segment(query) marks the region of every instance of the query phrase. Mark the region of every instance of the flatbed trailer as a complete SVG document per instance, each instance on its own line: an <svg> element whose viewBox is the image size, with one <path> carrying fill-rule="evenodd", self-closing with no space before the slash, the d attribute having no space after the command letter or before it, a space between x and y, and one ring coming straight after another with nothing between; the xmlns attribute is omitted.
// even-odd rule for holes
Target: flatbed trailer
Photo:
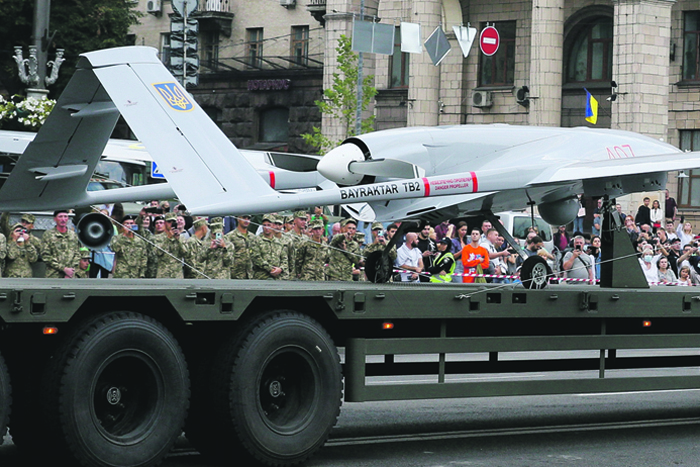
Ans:
<svg viewBox="0 0 700 467"><path fill-rule="evenodd" d="M299 465L324 444L339 415L341 402L437 398L632 391L700 388L700 291L692 287L606 288L584 285L560 285L532 291L519 284L407 284L403 283L180 280L88 280L2 279L0 289L0 434L8 427L15 443L31 455L66 456L85 466L148 466L160 463L182 431L199 451L226 466L246 459L265 466ZM422 375L419 382L376 384L376 377ZM672 376L648 376L643 370L673 369ZM500 380L496 375L518 376L536 372L540 377ZM465 382L465 374L483 377Z"/></svg>

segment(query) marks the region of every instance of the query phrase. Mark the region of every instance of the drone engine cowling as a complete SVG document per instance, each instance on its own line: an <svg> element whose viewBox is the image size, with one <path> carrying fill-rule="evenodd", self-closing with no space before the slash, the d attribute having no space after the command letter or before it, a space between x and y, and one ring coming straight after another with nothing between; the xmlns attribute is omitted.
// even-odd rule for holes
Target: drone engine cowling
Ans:
<svg viewBox="0 0 700 467"><path fill-rule="evenodd" d="M565 225L571 222L576 218L579 208L579 204L577 198L570 198L568 199L538 204L538 211L540 215L548 224L556 226Z"/></svg>

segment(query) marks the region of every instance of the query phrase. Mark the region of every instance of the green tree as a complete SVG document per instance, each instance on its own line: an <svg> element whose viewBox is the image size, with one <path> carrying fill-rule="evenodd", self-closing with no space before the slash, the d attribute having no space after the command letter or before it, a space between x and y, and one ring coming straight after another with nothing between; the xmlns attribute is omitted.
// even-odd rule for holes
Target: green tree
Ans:
<svg viewBox="0 0 700 467"><path fill-rule="evenodd" d="M356 124L358 65L358 54L351 51L351 39L342 34L336 47L339 73L333 73L333 83L331 88L324 90L324 99L315 101L316 106L320 109L321 113L340 119L342 123L347 136L354 136ZM320 128L313 126L313 134L301 134L304 142L318 149L320 154L324 154L341 143L342 141L334 141L323 135ZM377 92L376 88L372 86L374 75L363 77L362 94L362 111L366 110ZM373 131L374 116L361 120L361 134Z"/></svg>
<svg viewBox="0 0 700 467"><path fill-rule="evenodd" d="M56 48L65 48L65 61L62 65L57 83L49 87L51 97L57 97L65 86L74 72L79 54L89 51L119 46L132 45L133 38L129 34L130 26L138 23L140 13L134 10L136 3L130 0L64 0L51 2L50 27L50 35L56 33L49 47L49 60L54 60ZM0 0L0 89L5 88L10 95L23 93L26 85L19 80L16 63L12 57L14 53L14 46L22 46L26 58L31 40L34 0Z"/></svg>

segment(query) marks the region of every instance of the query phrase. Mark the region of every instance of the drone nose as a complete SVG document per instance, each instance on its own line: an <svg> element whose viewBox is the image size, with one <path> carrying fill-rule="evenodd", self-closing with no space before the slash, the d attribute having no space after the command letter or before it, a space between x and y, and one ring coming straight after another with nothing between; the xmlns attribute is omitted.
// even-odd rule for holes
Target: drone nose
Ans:
<svg viewBox="0 0 700 467"><path fill-rule="evenodd" d="M355 174L350 171L349 166L352 162L364 161L365 157L362 151L357 145L350 143L345 143L329 151L319 162L317 166L318 172L326 178L336 183L343 185L355 185L361 182L364 176L363 174Z"/></svg>

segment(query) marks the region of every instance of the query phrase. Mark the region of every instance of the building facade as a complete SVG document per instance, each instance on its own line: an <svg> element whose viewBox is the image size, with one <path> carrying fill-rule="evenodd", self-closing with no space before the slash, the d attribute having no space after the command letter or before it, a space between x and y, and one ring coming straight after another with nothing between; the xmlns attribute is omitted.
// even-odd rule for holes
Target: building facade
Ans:
<svg viewBox="0 0 700 467"><path fill-rule="evenodd" d="M307 149L295 137L321 122L324 135L342 140L343 124L327 116L319 115L312 102L321 97L321 86L328 88L338 70L336 44L341 35L352 35L352 22L364 13L364 19L399 26L401 22L420 23L424 41L438 25L446 32L453 50L435 67L427 54L401 54L398 34L394 56L363 54L363 74L374 75L378 93L371 109L378 129L406 126L493 123L573 127L589 125L584 116L587 89L600 103L597 127L630 130L661 139L683 149L700 150L700 1L676 0L259 0L216 2L201 0L200 12L221 4L231 19L210 27L200 20L201 66L200 86L190 90L231 139L242 147L265 145L268 128L277 128L288 114L287 147L291 150ZM481 30L489 24L498 28L501 40L498 52L490 58L480 53L477 39L466 58L462 55L451 27L464 25ZM693 170L684 179L671 172L668 187L687 217L700 217L700 170ZM166 54L168 1L163 1L161 16L148 14L136 31L137 43L156 46ZM623 211L634 212L644 193L623 199ZM286 91L250 87L281 86L276 80L292 80ZM306 37L308 27L308 45L293 47L294 37ZM293 62L306 55L311 60L300 66Z"/></svg>

